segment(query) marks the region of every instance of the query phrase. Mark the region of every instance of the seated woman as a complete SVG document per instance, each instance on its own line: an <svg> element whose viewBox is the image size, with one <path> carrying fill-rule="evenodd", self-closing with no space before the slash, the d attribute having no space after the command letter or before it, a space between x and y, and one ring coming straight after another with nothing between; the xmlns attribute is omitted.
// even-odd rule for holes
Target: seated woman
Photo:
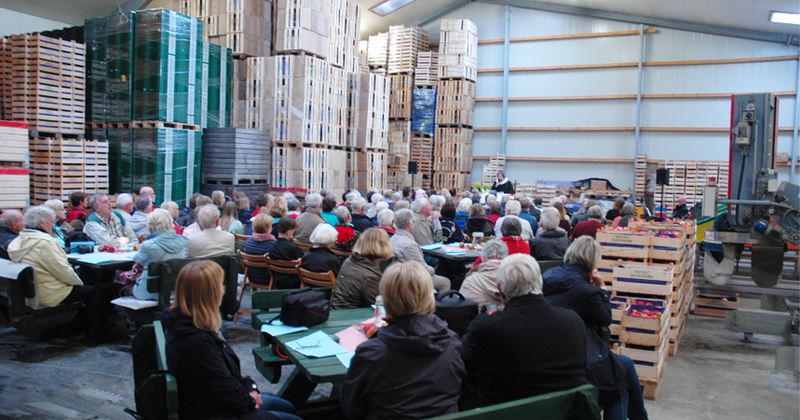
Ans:
<svg viewBox="0 0 800 420"><path fill-rule="evenodd" d="M323 198L322 205L322 210L320 214L332 227L335 227L338 222L338 219L335 214L334 211L336 207L336 200L335 195L331 194Z"/></svg>
<svg viewBox="0 0 800 420"><path fill-rule="evenodd" d="M489 206L490 212L485 216L491 221L493 226L499 218L503 217L503 211L502 206L499 202L494 202Z"/></svg>
<svg viewBox="0 0 800 420"><path fill-rule="evenodd" d="M179 273L176 285L174 303L163 312L162 319L166 329L166 354L170 373L174 375L178 384L179 417L185 419L242 419L263 420L274 419L299 420L291 403L280 398L260 393L254 380L249 377L241 377L240 360L222 335L219 329L222 324L219 309L224 293L223 279L225 274L220 266L210 261L195 261L184 267Z"/></svg>
<svg viewBox="0 0 800 420"><path fill-rule="evenodd" d="M243 225L247 225L250 221L253 216L253 212L251 209L251 204L250 200L244 192L237 192L235 201L237 210L237 218Z"/></svg>
<svg viewBox="0 0 800 420"><path fill-rule="evenodd" d="M288 211L287 199L282 196L277 196L270 199L269 203L269 207L268 211L269 215L273 217L273 221L272 234L277 237L278 235L277 228L278 230L278 224L282 217L286 215Z"/></svg>
<svg viewBox="0 0 800 420"><path fill-rule="evenodd" d="M474 232L483 232L486 239L487 238L494 235L494 223L486 217L484 208L478 203L472 204L469 210L469 217L466 222L464 230L464 233L472 236Z"/></svg>
<svg viewBox="0 0 800 420"><path fill-rule="evenodd" d="M194 221L183 229L183 236L190 237L195 234L200 233L202 230L197 221L197 214L202 207L212 203L211 197L203 196L202 195L195 200L195 207L192 213L192 218ZM216 228L219 230L219 226Z"/></svg>
<svg viewBox="0 0 800 420"><path fill-rule="evenodd" d="M355 228L352 222L352 217L349 210L346 206L340 206L336 208L335 213L339 222L335 227L338 233L335 245L339 250L351 250L358 240L361 234L361 232Z"/></svg>
<svg viewBox="0 0 800 420"><path fill-rule="evenodd" d="M613 222L619 215L620 217L621 210L625 203L625 199L622 197L617 197L614 202L613 208L609 210L606 214L606 220L609 222Z"/></svg>
<svg viewBox="0 0 800 420"><path fill-rule="evenodd" d="M554 306L574 310L586 324L587 341L587 379L600 390L599 403L604 409L604 419L609 420L625 419L638 420L646 420L648 416L644 406L642 392L633 361L628 357L611 353L601 337L600 328L610 326L611 320L610 291L603 289L604 282L596 270L601 258L601 248L598 242L589 236L581 236L571 244L564 257L564 265L552 268L543 274L544 283L543 292L548 302Z"/></svg>
<svg viewBox="0 0 800 420"><path fill-rule="evenodd" d="M291 217L281 217L278 226L278 239L271 246L269 252L270 259L290 261L302 258L303 252L300 247L292 242L294 232L296 228L296 221ZM300 277L296 274L273 273L274 288L279 289L292 289L299 288L300 284Z"/></svg>
<svg viewBox="0 0 800 420"><path fill-rule="evenodd" d="M559 223L558 227L565 231L568 237L569 236L572 228L570 221L566 208L560 200L554 201L553 206L555 208L559 211L560 217Z"/></svg>
<svg viewBox="0 0 800 420"><path fill-rule="evenodd" d="M637 220L636 211L635 206L631 203L625 203L622 208L619 216L615 218L612 224L612 227L620 226L624 227L628 227L628 223L632 220Z"/></svg>
<svg viewBox="0 0 800 420"><path fill-rule="evenodd" d="M35 269L37 278L37 294L39 307L54 307L60 304L68 304L81 301L86 305L86 317L88 321L86 333L88 339L93 342L99 342L110 337L106 336L109 312L115 307L109 302L119 295L120 285L115 283L85 286L68 261L66 254L51 233L57 215L51 208L44 206L29 207L23 217L24 230L8 245L8 252L12 261L30 265Z"/></svg>
<svg viewBox="0 0 800 420"><path fill-rule="evenodd" d="M342 263L339 257L330 250L329 246L335 242L338 234L335 228L326 223L320 223L312 232L309 239L313 245L309 249L302 257L301 268L312 272L323 273L331 271L337 276L341 267Z"/></svg>
<svg viewBox="0 0 800 420"><path fill-rule="evenodd" d="M244 228L242 222L238 220L237 207L236 203L232 201L224 203L220 223L221 230L231 233L244 234Z"/></svg>
<svg viewBox="0 0 800 420"><path fill-rule="evenodd" d="M47 201L43 204L56 212L55 226L52 229L52 233L62 248L65 246L65 238L68 233L74 230L72 226L66 222L66 212L63 201L58 199L52 199Z"/></svg>
<svg viewBox="0 0 800 420"><path fill-rule="evenodd" d="M186 249L189 239L176 233L174 229L173 220L165 209L156 209L147 215L147 224L152 234L142 243L141 248L134 257L134 270L141 272L132 290L134 297L141 300L158 300L159 293L151 293L147 291L148 271L148 265L153 262L184 258L186 258Z"/></svg>
<svg viewBox="0 0 800 420"><path fill-rule="evenodd" d="M388 235L385 231L375 228L370 228L362 234L354 246L352 255L343 263L337 278L337 282L330 299L331 309L343 309L368 307L375 303L375 299L379 292L379 286L382 274L378 264L382 260L391 258L394 251Z"/></svg>
<svg viewBox="0 0 800 420"><path fill-rule="evenodd" d="M467 380L466 370L461 354L462 345L458 336L439 318L432 314L435 310L435 304L430 276L424 267L417 262L395 263L388 268L380 283L380 292L383 298L388 325L378 330L376 337L359 345L353 358L342 387L340 400L343 411L349 419L415 419L426 418L458 412L457 404L463 387Z"/></svg>
<svg viewBox="0 0 800 420"><path fill-rule="evenodd" d="M161 204L160 208L165 210L169 213L173 220L173 227L175 231L178 235L182 235L184 229L176 222L176 218L180 215L180 210L178 205L173 201L167 201Z"/></svg>
<svg viewBox="0 0 800 420"><path fill-rule="evenodd" d="M472 205L472 200L469 198L464 198L458 202L457 211L455 215L455 220L458 224L461 229L464 230L468 219L470 216L469 212Z"/></svg>
<svg viewBox="0 0 800 420"><path fill-rule="evenodd" d="M503 236L499 239L507 245L509 255L520 253L530 254L530 244L521 237L521 225L518 218L506 218L501 227L501 229ZM473 267L482 263L482 256L479 256L473 264Z"/></svg>
<svg viewBox="0 0 800 420"><path fill-rule="evenodd" d="M271 234L273 218L265 213L256 216L253 221L253 233L251 237L246 240L243 251L245 254L254 255L264 255L269 253L271 247L277 239ZM270 280L270 274L268 268L252 267L248 269L248 277L249 281L259 285L268 285Z"/></svg>
<svg viewBox="0 0 800 420"><path fill-rule="evenodd" d="M88 216L86 210L89 206L90 194L80 191L70 192L69 199L71 207L67 215L66 222L71 224L74 230L82 230Z"/></svg>
<svg viewBox="0 0 800 420"><path fill-rule="evenodd" d="M508 247L502 240L490 240L484 244L481 253L482 264L474 264L464 280L459 291L466 298L471 299L476 302L481 306L488 303L497 305L498 310L502 310L504 305L499 292L496 279L497 272L503 259L509 255Z"/></svg>
<svg viewBox="0 0 800 420"><path fill-rule="evenodd" d="M214 205L218 207L218 208L222 213L222 208L224 205L226 201L224 192L220 190L217 190L212 192L211 198Z"/></svg>
<svg viewBox="0 0 800 420"><path fill-rule="evenodd" d="M446 243L445 244L464 241L465 237L458 223L457 225L455 218L456 214L455 207L452 202L446 202L441 209L441 215L438 220L441 228L441 238L437 238L436 242Z"/></svg>

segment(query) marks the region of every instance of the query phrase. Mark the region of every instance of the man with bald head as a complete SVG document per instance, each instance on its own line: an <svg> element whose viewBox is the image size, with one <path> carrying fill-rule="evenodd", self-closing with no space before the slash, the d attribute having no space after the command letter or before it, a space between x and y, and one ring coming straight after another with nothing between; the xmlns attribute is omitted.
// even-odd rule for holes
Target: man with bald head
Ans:
<svg viewBox="0 0 800 420"><path fill-rule="evenodd" d="M151 200L151 201L154 205L156 202L156 196L154 191L152 187L146 186L145 186L141 188L139 192L139 196L148 196Z"/></svg>
<svg viewBox="0 0 800 420"><path fill-rule="evenodd" d="M680 196L677 201L677 204L670 218L673 219L682 219L686 218L689 214L689 210L686 204L687 198L684 196Z"/></svg>
<svg viewBox="0 0 800 420"><path fill-rule="evenodd" d="M0 217L0 258L10 259L7 250L8 245L15 239L24 228L23 219L23 215L19 211L13 210L5 210Z"/></svg>

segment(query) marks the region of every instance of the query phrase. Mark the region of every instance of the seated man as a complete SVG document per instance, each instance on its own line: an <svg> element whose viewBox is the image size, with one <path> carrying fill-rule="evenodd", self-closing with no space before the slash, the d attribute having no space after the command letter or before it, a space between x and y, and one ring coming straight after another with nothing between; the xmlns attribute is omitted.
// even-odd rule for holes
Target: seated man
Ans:
<svg viewBox="0 0 800 420"><path fill-rule="evenodd" d="M53 307L61 303L68 304L80 301L87 305L87 338L92 341L102 341L109 311L114 308L110 301L119 295L120 285L115 283L92 286L85 286L68 261L65 253L51 233L57 214L47 206L36 206L28 209L24 217L25 228L9 246L8 251L13 261L30 265L36 270L37 280L37 294L39 307Z"/></svg>
<svg viewBox="0 0 800 420"><path fill-rule="evenodd" d="M352 216L352 223L355 229L362 233L368 229L373 227L372 220L365 214L366 208L366 200L360 197L356 197L351 203L352 211L351 218Z"/></svg>
<svg viewBox="0 0 800 420"><path fill-rule="evenodd" d="M99 245L113 245L118 237L127 237L131 243L138 243L137 237L129 224L123 224L119 216L114 213L108 195L104 194L96 194L91 197L90 201L93 211L86 221L83 231L93 241Z"/></svg>
<svg viewBox="0 0 800 420"><path fill-rule="evenodd" d="M559 211L553 207L546 207L541 212L541 226L543 233L535 237L530 243L531 255L538 260L554 260L563 258L570 243L565 231L558 228L561 217Z"/></svg>
<svg viewBox="0 0 800 420"><path fill-rule="evenodd" d="M122 193L117 196L116 205L117 209L116 212L118 216L122 216L123 222L127 223L132 216L133 211L135 207L131 194L126 193Z"/></svg>
<svg viewBox="0 0 800 420"><path fill-rule="evenodd" d="M202 230L201 232L191 236L187 245L187 256L190 258L200 258L234 254L235 250L235 239L234 234L216 229L219 224L220 216L219 209L211 203L200 208L197 212L197 222Z"/></svg>
<svg viewBox="0 0 800 420"><path fill-rule="evenodd" d="M395 234L390 239L392 244L398 261L402 262L411 261L416 261L424 265L426 269L431 275L434 287L439 294L450 290L451 283L448 278L434 274L435 270L430 266L426 264L422 251L418 243L414 239L413 233L415 224L415 216L414 212L408 209L402 209L395 212L395 225L397 229Z"/></svg>
<svg viewBox="0 0 800 420"><path fill-rule="evenodd" d="M294 219L290 217L281 217L278 223L278 239L271 246L268 255L272 260L281 260L290 261L299 259L303 257L303 252L301 248L292 242L294 233L296 228L296 223ZM299 288L300 284L300 277L296 274L273 273L273 285L275 289L292 289Z"/></svg>
<svg viewBox="0 0 800 420"><path fill-rule="evenodd" d="M151 234L147 224L147 216L153 211L153 204L149 196L139 196L135 203L136 212L129 218L130 225L137 237L146 237Z"/></svg>
<svg viewBox="0 0 800 420"><path fill-rule="evenodd" d="M598 205L594 205L589 207L586 213L588 219L586 220L578 222L572 232L572 240L574 240L581 236L587 235L596 238L596 232L606 226L602 219L602 208Z"/></svg>
<svg viewBox="0 0 800 420"><path fill-rule="evenodd" d="M296 222L297 226L294 238L298 241L309 243L311 234L319 224L328 222L320 215L320 207L322 203L322 196L313 192L307 196L305 200L305 211L297 217Z"/></svg>
<svg viewBox="0 0 800 420"><path fill-rule="evenodd" d="M521 237L526 241L530 241L534 236L534 231L530 223L526 220L518 216L520 215L521 209L521 203L516 200L510 200L506 205L505 216L498 219L495 223L494 227L495 237L499 238L505 236L502 232L502 226L504 221L510 219L514 219L518 220L521 227Z"/></svg>
<svg viewBox="0 0 800 420"><path fill-rule="evenodd" d="M10 259L7 250L9 244L17 237L24 227L23 216L19 211L13 210L5 210L0 217L0 258Z"/></svg>
<svg viewBox="0 0 800 420"><path fill-rule="evenodd" d="M411 209L414 213L414 220L413 218L414 229L412 233L415 241L420 245L425 245L434 243L434 238L433 229L430 222L426 219L432 214L432 207L430 203L425 197L416 198L411 205Z"/></svg>
<svg viewBox="0 0 800 420"><path fill-rule="evenodd" d="M491 314L481 314L469 325L467 333L462 340L464 345L463 355L469 376L477 382L476 405L481 407L576 387L588 383L585 375L586 359L586 335L584 323L579 316L571 311L551 306L542 295L542 279L538 263L530 255L514 254L504 259L497 273L497 284L505 310Z"/></svg>

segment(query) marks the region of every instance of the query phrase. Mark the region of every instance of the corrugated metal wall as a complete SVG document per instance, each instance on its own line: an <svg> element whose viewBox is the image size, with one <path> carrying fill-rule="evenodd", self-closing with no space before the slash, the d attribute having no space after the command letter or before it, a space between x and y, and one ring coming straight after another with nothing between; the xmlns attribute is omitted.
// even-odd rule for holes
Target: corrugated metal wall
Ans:
<svg viewBox="0 0 800 420"><path fill-rule="evenodd" d="M606 177L619 188L633 189L633 163L589 162L591 158L633 159L635 155L635 133L630 131L508 131L507 154L512 157L585 158L587 162L508 161L506 172L510 178L520 182L533 182L540 179L569 181L589 177ZM643 94L676 94L781 91L795 91L798 60L769 62L705 65L645 66L643 72ZM637 108L635 99L605 99L601 100L535 101L509 101L508 127L635 127ZM659 28L658 33L645 35L645 62L704 60L796 55L799 48L779 44ZM509 97L575 96L580 95L635 95L637 91L638 68L619 68L510 72ZM511 42L510 47L510 67L639 62L639 35L526 42ZM641 127L728 127L730 123L730 98L679 98L675 99L643 99ZM641 131L641 151L651 159L726 160L728 156L728 132ZM511 8L510 37L519 37L638 30L637 24L516 8ZM480 40L504 38L505 7L473 3L444 17L469 18L478 25ZM502 101L477 102L475 127L502 127ZM477 98L503 98L503 72L478 73ZM476 131L473 152L476 157L502 152L501 131ZM479 69L503 68L503 44L480 44L478 58ZM779 126L793 126L795 109L794 97L781 96ZM792 131L782 131L779 137L778 150L790 154ZM439 21L434 21L425 27L434 43L438 39ZM472 182L481 179L483 160L475 160ZM788 178L788 167L781 167L782 178Z"/></svg>

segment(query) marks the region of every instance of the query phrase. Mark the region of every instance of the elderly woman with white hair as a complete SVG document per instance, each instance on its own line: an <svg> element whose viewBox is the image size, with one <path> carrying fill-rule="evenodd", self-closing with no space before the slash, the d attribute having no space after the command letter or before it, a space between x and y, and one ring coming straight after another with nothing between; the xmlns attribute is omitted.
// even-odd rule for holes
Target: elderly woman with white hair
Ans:
<svg viewBox="0 0 800 420"><path fill-rule="evenodd" d="M548 207L541 210L541 228L543 232L529 242L531 255L538 260L549 260L562 259L571 242L563 229L559 229L559 223L561 219L561 215L555 207Z"/></svg>
<svg viewBox="0 0 800 420"><path fill-rule="evenodd" d="M367 209L366 214L370 219L375 219L379 210L378 211L377 205L384 202L384 196L377 192L372 194L370 198L370 202Z"/></svg>
<svg viewBox="0 0 800 420"><path fill-rule="evenodd" d="M176 220L180 214L180 209L177 203L173 201L166 201L161 204L160 208L166 210L173 220L173 227L178 235L183 235L183 229L176 221Z"/></svg>
<svg viewBox="0 0 800 420"><path fill-rule="evenodd" d="M303 256L300 268L317 273L324 273L332 270L337 277L342 264L341 259L328 247L336 242L338 234L335 228L326 223L319 223L310 235L310 240L313 245L309 249Z"/></svg>
<svg viewBox="0 0 800 420"><path fill-rule="evenodd" d="M61 247L65 247L65 241L66 235L75 229L68 223L66 223L66 210L62 200L54 199L45 201L44 206L51 208L56 214L55 224L52 230L52 235L58 242Z"/></svg>
<svg viewBox="0 0 800 420"><path fill-rule="evenodd" d="M136 299L145 300L158 300L158 293L147 292L148 272L148 265L153 262L172 260L186 257L186 247L190 239L177 234L174 229L173 219L165 209L156 209L147 215L147 225L151 233L147 240L143 242L141 248L134 257L134 270L141 273L132 289L132 294Z"/></svg>
<svg viewBox="0 0 800 420"><path fill-rule="evenodd" d="M617 216L612 223L612 227L620 226L627 227L629 222L637 219L635 206L631 203L625 203L622 208L620 212L620 216Z"/></svg>
<svg viewBox="0 0 800 420"><path fill-rule="evenodd" d="M467 221L470 216L470 208L473 204L471 198L462 198L458 203L456 208L455 221L463 231L465 227L467 222Z"/></svg>
<svg viewBox="0 0 800 420"><path fill-rule="evenodd" d="M395 224L394 225L395 219L394 211L387 209L382 210L378 213L377 218L378 224L377 228L386 231L390 238L396 233Z"/></svg>
<svg viewBox="0 0 800 420"><path fill-rule="evenodd" d="M346 206L338 206L334 212L339 222L336 224L335 229L338 234L335 244L336 247L341 250L351 250L360 237L361 232L354 227L352 223L352 217L350 212Z"/></svg>
<svg viewBox="0 0 800 420"><path fill-rule="evenodd" d="M567 389L586 384L586 361L585 328L579 316L569 310L551 306L542 294L542 279L538 263L530 255L516 254L503 259L496 274L498 294L505 305L504 310L493 314L481 314L473 320L462 340L464 347L464 360L470 377L476 384L475 405L481 407Z"/></svg>
<svg viewBox="0 0 800 420"><path fill-rule="evenodd" d="M604 283L597 270L602 255L600 244L589 236L581 236L569 247L564 258L564 264L550 269L543 276L544 281L543 292L548 302L554 306L572 310L578 314L586 325L586 352L588 356L586 371L588 381L600 390L599 404L604 407L604 418L610 420L646 420L648 416L644 406L642 392L634 364L629 357L613 354L603 340L600 329L609 326L612 320L611 316L610 291L605 290Z"/></svg>
<svg viewBox="0 0 800 420"><path fill-rule="evenodd" d="M483 245L480 257L484 261L480 264L474 265L464 280L459 291L464 297L472 300L478 303L481 307L486 304L493 304L497 305L498 310L502 310L504 305L497 286L496 277L497 271L503 259L508 256L508 248L506 244L499 240L490 240Z"/></svg>

